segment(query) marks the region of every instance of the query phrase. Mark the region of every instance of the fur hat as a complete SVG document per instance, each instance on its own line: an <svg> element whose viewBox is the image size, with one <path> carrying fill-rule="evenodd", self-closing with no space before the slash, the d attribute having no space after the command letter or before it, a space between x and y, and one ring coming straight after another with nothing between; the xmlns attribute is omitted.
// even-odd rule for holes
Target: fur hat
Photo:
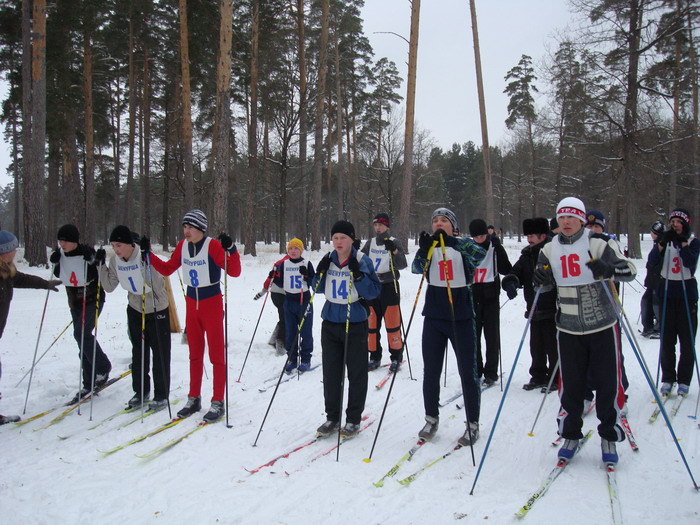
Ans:
<svg viewBox="0 0 700 525"><path fill-rule="evenodd" d="M203 232L206 232L208 224L207 217L202 211L197 209L194 209L187 212L184 216L182 220L182 225L189 225Z"/></svg>
<svg viewBox="0 0 700 525"><path fill-rule="evenodd" d="M331 230L331 236L337 233L341 233L346 235L355 241L355 230L353 225L349 221L343 220L338 220L333 226Z"/></svg>
<svg viewBox="0 0 700 525"><path fill-rule="evenodd" d="M582 223L586 224L586 217L585 206L581 200L575 197L566 197L560 201L557 207L556 217L558 218L564 216L572 216L578 218Z"/></svg>
<svg viewBox="0 0 700 525"><path fill-rule="evenodd" d="M57 234L57 239L60 241L64 241L68 242L79 243L79 232L76 226L72 224L67 224L60 227Z"/></svg>
<svg viewBox="0 0 700 525"><path fill-rule="evenodd" d="M529 235L533 234L538 235L547 235L550 231L550 225L549 221L545 218L539 217L534 218L528 218L523 221L523 231L525 235Z"/></svg>
<svg viewBox="0 0 700 525"><path fill-rule="evenodd" d="M6 254L16 250L19 245L18 239L14 235L8 231L0 230L0 254Z"/></svg>
<svg viewBox="0 0 700 525"><path fill-rule="evenodd" d="M431 220L438 216L444 216L449 220L452 225L453 230L459 230L459 227L456 216L449 208L442 207L435 210L432 214Z"/></svg>

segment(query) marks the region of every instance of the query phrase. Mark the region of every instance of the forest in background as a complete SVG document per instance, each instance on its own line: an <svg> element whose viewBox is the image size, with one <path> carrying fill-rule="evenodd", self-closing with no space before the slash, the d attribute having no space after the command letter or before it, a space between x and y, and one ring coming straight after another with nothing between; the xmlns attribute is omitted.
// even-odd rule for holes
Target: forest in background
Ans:
<svg viewBox="0 0 700 525"><path fill-rule="evenodd" d="M183 212L197 206L209 216L211 232L229 231L246 252L255 255L255 241L278 242L297 235L315 249L338 217L353 220L361 236L369 236L371 219L379 210L401 218L404 181L412 188L404 223L396 225L405 237L413 237L425 227L431 211L440 204L453 208L465 232L469 220L480 216L507 232L518 233L523 218L550 215L561 196L576 195L608 216L609 231L630 236L630 254L640 256L638 235L676 206L687 207L696 219L700 216L698 169L697 0L569 0L573 12L586 22L554 43L552 56L534 59L526 54L504 74L503 88L509 97L507 141L487 148L491 177L485 173L483 146L456 136L451 150L437 148L428 129L415 128L406 153L406 95L395 63L374 55L360 17L363 0L24 0L0 0L0 71L9 86L0 117L13 157L8 170L13 182L0 189L1 226L18 234L30 264L43 264L60 224L76 223L87 243L104 243L115 224L123 223L169 248L180 238ZM420 0L411 0L405 7L419 14ZM486 216L490 194L494 216Z"/></svg>

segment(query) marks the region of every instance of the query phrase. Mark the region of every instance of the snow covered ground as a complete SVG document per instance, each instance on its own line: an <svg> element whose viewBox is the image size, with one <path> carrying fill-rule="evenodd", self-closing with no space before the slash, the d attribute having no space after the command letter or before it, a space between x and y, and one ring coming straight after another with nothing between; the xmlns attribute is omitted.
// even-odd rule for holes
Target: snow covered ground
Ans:
<svg viewBox="0 0 700 525"><path fill-rule="evenodd" d="M43 431L51 415L22 426L0 426L0 508L3 524L145 523L241 523L292 524L325 522L411 524L509 522L555 464L556 450L549 444L556 436L555 418L558 406L555 394L548 397L533 437L528 436L543 394L521 390L529 378L529 345L525 343L474 496L468 495L476 473L469 449L461 449L421 474L410 486L401 486L393 479L401 479L450 450L464 430L464 414L453 403L442 409L439 433L381 489L372 485L412 446L423 423L420 299L408 340L413 377L405 364L398 376L371 462L362 461L369 455L389 385L378 391L373 386L386 374L386 367L371 373L365 413L373 424L341 448L338 463L334 452L317 458L335 443L331 440L320 441L255 474L246 472L311 439L324 418L321 368L281 385L256 448L252 447L273 391L258 392L265 379L279 375L284 360L267 343L277 314L269 300L240 383L236 382L263 301L253 301L277 255L275 246L258 246L258 258L243 257L242 277L229 280L230 430L221 422L203 429L164 453L148 460L137 457L194 427L204 413L160 434L106 457L100 451L122 444L168 421L167 411L118 430L132 415L122 415L92 430L88 429L123 408L132 393L129 377L108 388L95 400L91 422L89 405ZM635 454L626 443L619 444L618 480L624 523L699 523L700 500L662 418L649 425L652 396L630 346L623 341L630 382L629 419L641 450ZM525 519L531 523L609 523L612 519L598 436L594 437ZM1 414L22 413L27 383L14 386L30 367L46 292L39 290L16 290L0 351L3 366ZM69 329L36 367L26 417L66 402L76 392L78 376L77 348ZM129 368L130 348L126 333L126 293L120 289L109 295L99 323L98 338L113 364L112 377ZM696 480L700 480L700 429L693 418L698 395L695 381L673 424ZM522 293L501 310L504 388L525 326ZM188 352L179 335L173 335L172 390L173 413L182 405L188 386ZM51 293L39 349L41 354L70 320L64 292ZM491 388L482 397L481 436L474 450L478 466L502 396L499 388ZM404 270L401 278L404 318L408 320L420 279ZM642 286L636 282L625 286L624 300L627 313L636 330ZM324 299L320 294L315 303L313 363L320 362L320 310ZM459 390L456 362L451 352L443 400ZM656 368L659 342L638 338L649 367ZM180 320L184 326L184 301L174 275L172 279ZM524 245L507 239L505 243L513 263ZM203 403L208 409L212 377L204 380ZM20 261L19 269L47 278L48 270L29 268ZM317 264L323 253L305 252L305 256ZM596 427L593 414L585 420L584 430ZM640 282L644 279L644 261L637 261Z"/></svg>

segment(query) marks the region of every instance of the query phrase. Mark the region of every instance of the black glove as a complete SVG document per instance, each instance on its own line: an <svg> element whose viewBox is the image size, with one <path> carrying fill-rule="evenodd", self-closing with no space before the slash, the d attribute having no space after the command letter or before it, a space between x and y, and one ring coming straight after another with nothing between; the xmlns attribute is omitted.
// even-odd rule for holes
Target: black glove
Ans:
<svg viewBox="0 0 700 525"><path fill-rule="evenodd" d="M331 258L330 254L326 254L321 260L318 264L316 270L318 274L326 274L330 266L331 262Z"/></svg>
<svg viewBox="0 0 700 525"><path fill-rule="evenodd" d="M47 289L51 291L56 291L57 293L58 289L57 286L63 283L62 282L61 280L49 280L48 283Z"/></svg>
<svg viewBox="0 0 700 525"><path fill-rule="evenodd" d="M364 276L360 270L360 266L359 262L356 257L351 257L348 263L348 267L351 273L354 280L358 281Z"/></svg>
<svg viewBox="0 0 700 525"><path fill-rule="evenodd" d="M147 236L142 236L139 242L139 246L141 250L141 251L144 255L151 252L151 245L150 240Z"/></svg>
<svg viewBox="0 0 700 525"><path fill-rule="evenodd" d="M389 238L385 238L387 239L384 239L384 246L387 251L392 252L396 250L397 248L395 242Z"/></svg>
<svg viewBox="0 0 700 525"><path fill-rule="evenodd" d="M55 249L52 253L50 257L50 262L53 264L57 264L60 260L61 253L59 249Z"/></svg>
<svg viewBox="0 0 700 525"><path fill-rule="evenodd" d="M225 250L231 253L235 253L235 245L232 238L225 233L220 233L217 239L218 239L224 249Z"/></svg>
<svg viewBox="0 0 700 525"><path fill-rule="evenodd" d="M254 299L255 300L257 300L264 296L267 292L267 289L264 288L259 291L259 292L255 294Z"/></svg>
<svg viewBox="0 0 700 525"><path fill-rule="evenodd" d="M91 263L95 261L95 250L91 247L90 247L86 245L85 244L83 252L83 257L86 262Z"/></svg>
<svg viewBox="0 0 700 525"><path fill-rule="evenodd" d="M277 266L274 266L272 270L268 273L268 279L274 279L278 271L278 270Z"/></svg>
<svg viewBox="0 0 700 525"><path fill-rule="evenodd" d="M447 243L448 236L444 230L440 229L439 229L433 233L432 239L433 241L437 241L439 247L441 245L440 240L441 236L442 237L444 242Z"/></svg>
<svg viewBox="0 0 700 525"><path fill-rule="evenodd" d="M422 231L419 236L419 248L427 252L432 246L433 242L432 235L424 231Z"/></svg>
<svg viewBox="0 0 700 525"><path fill-rule="evenodd" d="M300 275L304 276L305 278L308 274L308 270L307 266L303 266L303 265L299 267L299 271Z"/></svg>
<svg viewBox="0 0 700 525"><path fill-rule="evenodd" d="M552 282L551 274L543 269L542 268L538 268L534 271L532 280L535 286L543 286L550 285Z"/></svg>
<svg viewBox="0 0 700 525"><path fill-rule="evenodd" d="M517 295L517 290L519 282L518 278L514 274L509 274L504 277L502 281L502 287L504 291L506 291L509 300L514 299Z"/></svg>
<svg viewBox="0 0 700 525"><path fill-rule="evenodd" d="M689 234L686 230L685 227L682 232L680 234L676 234L676 237L678 246L679 246L683 243L687 243L689 240Z"/></svg>
<svg viewBox="0 0 700 525"><path fill-rule="evenodd" d="M611 278L614 274L614 267L610 264L606 262L601 259L591 259L585 265L593 272L594 278L599 279L606 279Z"/></svg>
<svg viewBox="0 0 700 525"><path fill-rule="evenodd" d="M499 238L497 237L491 237L490 240L493 247L496 248L501 245L501 242Z"/></svg>
<svg viewBox="0 0 700 525"><path fill-rule="evenodd" d="M95 256L95 260L96 264L100 265L105 264L106 258L106 251L102 248L101 248L96 251Z"/></svg>
<svg viewBox="0 0 700 525"><path fill-rule="evenodd" d="M360 250L361 244L361 240L358 238L353 240L353 246L356 250Z"/></svg>

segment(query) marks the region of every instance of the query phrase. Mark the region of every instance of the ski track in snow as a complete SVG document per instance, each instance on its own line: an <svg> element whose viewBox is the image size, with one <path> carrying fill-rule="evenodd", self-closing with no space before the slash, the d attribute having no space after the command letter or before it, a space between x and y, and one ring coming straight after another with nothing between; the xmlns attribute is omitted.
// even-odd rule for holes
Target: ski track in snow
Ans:
<svg viewBox="0 0 700 525"><path fill-rule="evenodd" d="M236 382L263 301L252 300L278 256L275 246L258 245L259 257L242 256L242 275L228 282L230 430L223 421L202 430L152 460L136 458L195 426L208 408L211 391L211 365L206 361L202 412L167 431L106 457L98 451L115 447L168 421L167 410L117 431L132 415L120 416L92 431L87 429L123 408L132 393L130 376L123 379L95 398L91 423L89 403L54 426L39 431L55 414L20 427L9 424L0 428L3 453L0 462L0 505L4 523L256 523L282 524L315 523L334 518L369 524L482 523L508 523L556 462L556 450L549 444L556 435L555 417L559 405L554 394L548 397L533 437L528 437L542 394L521 390L529 378L529 345L526 339L488 455L473 496L468 495L476 472L467 447L427 470L406 488L395 482L451 449L464 430L464 414L453 403L442 409L439 433L379 489L372 485L412 446L423 423L421 335L423 297L420 301L407 342L415 381L410 381L408 362L398 375L371 463L361 461L369 455L389 385L377 392L373 386L385 372L371 372L365 414L371 414L376 423L340 448L340 462L335 462L335 451L309 464L309 460L335 444L335 438L320 441L253 475L246 472L313 438L315 428L325 420L321 368L281 385L256 448L252 446L274 389L258 393L261 382L279 374L284 361L267 342L278 314L269 299L240 383ZM630 383L629 419L641 450L634 454L626 442L618 445L620 460L617 475L625 523L699 522L700 501L662 418L652 425L646 422L653 409L651 393L625 336L622 345ZM611 522L611 512L597 434L526 517L532 523L560 523L564 515L568 525ZM21 414L28 380L14 387L30 366L46 291L16 289L0 350L3 365L1 414ZM76 391L78 376L78 350L70 328L52 348L35 370L26 418L68 400ZM130 355L125 312L127 294L120 288L109 295L98 325L98 339L113 364L113 376L128 368ZM672 422L694 475L700 481L700 430L692 416L697 400L697 382L694 378L690 396ZM501 310L504 387L525 325L522 291ZM40 356L70 319L64 292L51 293L39 349ZM172 334L172 400L185 397L188 386L188 351L179 334ZM496 386L483 393L481 411L481 436L474 448L478 467L502 392ZM420 278L404 269L401 276L402 310L407 325ZM635 282L625 286L624 299L628 317L636 331L642 285ZM443 399L460 389L456 363L451 349ZM314 362L320 361L320 313L324 299L321 293L314 303ZM659 343L638 337L645 358L655 375ZM186 310L176 275L170 278L182 327ZM524 244L506 238L505 245L513 263ZM28 268L22 260L19 269L47 278L47 269ZM315 265L327 250L304 253ZM639 282L644 281L644 261L636 260ZM584 431L598 424L593 414L584 421ZM651 241L641 243L646 255ZM411 244L409 262L417 248Z"/></svg>

